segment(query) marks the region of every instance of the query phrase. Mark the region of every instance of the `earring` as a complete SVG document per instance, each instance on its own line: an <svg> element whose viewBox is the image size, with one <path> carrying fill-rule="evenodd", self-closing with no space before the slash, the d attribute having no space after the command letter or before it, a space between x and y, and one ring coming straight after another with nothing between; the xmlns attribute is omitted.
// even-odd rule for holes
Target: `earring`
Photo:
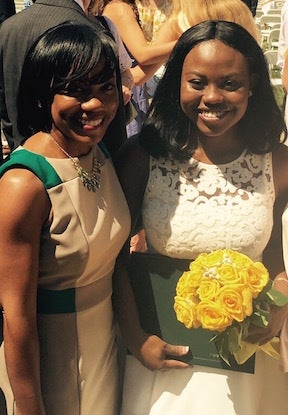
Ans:
<svg viewBox="0 0 288 415"><path fill-rule="evenodd" d="M250 98L253 94L251 90L250 90L248 94L248 95Z"/></svg>

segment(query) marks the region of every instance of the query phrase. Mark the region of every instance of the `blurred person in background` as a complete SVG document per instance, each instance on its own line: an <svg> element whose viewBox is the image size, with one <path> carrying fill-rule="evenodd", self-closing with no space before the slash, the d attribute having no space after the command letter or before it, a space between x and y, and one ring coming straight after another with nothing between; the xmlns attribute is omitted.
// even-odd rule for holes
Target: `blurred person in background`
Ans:
<svg viewBox="0 0 288 415"><path fill-rule="evenodd" d="M129 137L139 132L149 105L149 99L151 95L145 82L153 75L166 60L170 53L176 41L164 42L160 44L154 42L155 35L157 34L162 24L172 12L174 3L169 0L160 0L156 1L152 0L139 1L131 0L95 0L91 8L93 14L106 16L114 22L123 41L132 58L136 61L132 70L136 86L132 90L132 102L137 113L136 117L127 127L127 133Z"/></svg>
<svg viewBox="0 0 288 415"><path fill-rule="evenodd" d="M222 20L234 22L242 26L259 42L260 38L259 30L253 18L249 9L242 0L193 0L193 7L191 7L191 0L176 0L177 7L175 7L174 12L160 30L157 39L160 42L176 40L180 37L182 33L191 27L203 21L210 20Z"/></svg>

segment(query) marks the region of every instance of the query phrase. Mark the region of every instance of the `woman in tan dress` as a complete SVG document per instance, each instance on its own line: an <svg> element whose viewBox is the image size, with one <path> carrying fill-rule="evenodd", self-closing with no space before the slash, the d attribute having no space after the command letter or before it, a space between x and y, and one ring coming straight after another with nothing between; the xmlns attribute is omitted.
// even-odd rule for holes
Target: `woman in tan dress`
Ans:
<svg viewBox="0 0 288 415"><path fill-rule="evenodd" d="M1 168L0 193L2 202L0 247L1 251L0 272L0 303L4 317L4 340L0 349L0 387L4 390L9 415L93 415L98 414L113 415L117 414L118 394L117 348L115 341L115 331L111 300L113 271L116 257L129 232L130 219L126 203L109 157L100 142L118 110L118 93L115 70L117 64L113 40L87 26L67 23L47 31L30 50L24 66L19 96L19 126L25 133L30 132L30 138L12 154L10 159Z"/></svg>

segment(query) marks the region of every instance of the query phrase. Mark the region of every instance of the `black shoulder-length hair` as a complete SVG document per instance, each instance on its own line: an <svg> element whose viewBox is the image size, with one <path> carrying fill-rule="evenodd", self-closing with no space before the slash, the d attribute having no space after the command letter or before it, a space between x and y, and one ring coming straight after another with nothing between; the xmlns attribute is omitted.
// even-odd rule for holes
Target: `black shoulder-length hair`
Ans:
<svg viewBox="0 0 288 415"><path fill-rule="evenodd" d="M118 64L114 42L106 32L87 25L73 22L66 22L48 30L36 40L26 55L19 87L18 98L18 127L21 134L26 138L40 131L50 132L52 126L51 107L54 95L67 87L70 82L81 80L101 61L104 65L95 82L103 83L112 76Z"/></svg>
<svg viewBox="0 0 288 415"><path fill-rule="evenodd" d="M253 94L249 99L248 107L245 114L239 123L239 130L247 148L255 153L263 153L268 152L278 143L286 138L287 131L283 117L274 96L264 55L261 49L253 37L242 27L232 22L220 21L206 21L192 27L182 34L169 57L163 77L159 83L142 128L139 138L140 143L146 148L148 152L156 157L174 157L180 160L184 160L191 157L198 144L196 125L183 113L180 103L180 89L182 68L185 57L194 47L202 42L217 39L238 51L244 56L248 64L250 75L255 74L255 83L252 88Z"/></svg>

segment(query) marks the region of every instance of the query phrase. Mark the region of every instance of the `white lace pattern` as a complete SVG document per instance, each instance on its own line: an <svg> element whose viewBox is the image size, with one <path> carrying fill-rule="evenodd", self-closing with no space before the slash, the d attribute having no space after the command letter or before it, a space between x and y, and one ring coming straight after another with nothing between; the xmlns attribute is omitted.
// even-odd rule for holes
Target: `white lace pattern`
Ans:
<svg viewBox="0 0 288 415"><path fill-rule="evenodd" d="M244 151L237 159L227 164L211 165L192 159L184 163L163 159L150 158L150 172L143 203L143 220L148 242L149 250L173 257L193 259L202 252L209 252L216 249L230 248L246 254L254 260L261 260L262 253L269 239L273 223L273 205L275 196L274 190L271 153L263 155L257 155Z"/></svg>

